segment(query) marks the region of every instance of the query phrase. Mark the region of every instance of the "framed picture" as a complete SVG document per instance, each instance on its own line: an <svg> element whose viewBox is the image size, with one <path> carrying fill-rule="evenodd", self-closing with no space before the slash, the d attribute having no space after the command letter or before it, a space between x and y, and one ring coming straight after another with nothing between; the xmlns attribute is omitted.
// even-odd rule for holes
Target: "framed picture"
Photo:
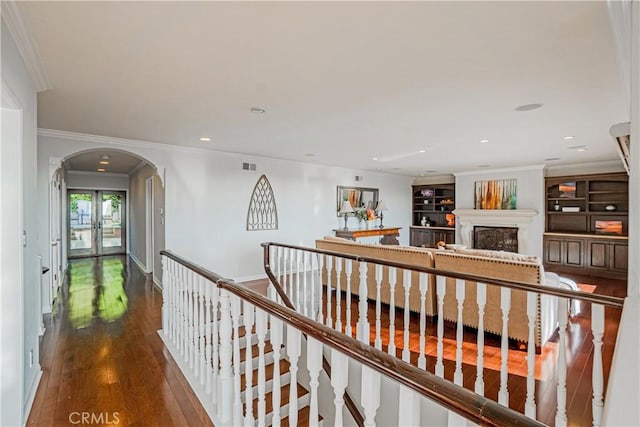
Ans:
<svg viewBox="0 0 640 427"><path fill-rule="evenodd" d="M434 194L434 190L432 189L425 189L421 190L421 195L424 197L432 197Z"/></svg>
<svg viewBox="0 0 640 427"><path fill-rule="evenodd" d="M623 235L623 225L622 221L595 220L595 233L598 234L619 235Z"/></svg>
<svg viewBox="0 0 640 427"><path fill-rule="evenodd" d="M378 196L379 190L375 188L354 187L338 186L337 189L337 202L336 213L340 210L343 201L349 201L354 211L369 209L376 209L378 201ZM337 216L341 216L339 213Z"/></svg>
<svg viewBox="0 0 640 427"><path fill-rule="evenodd" d="M507 209L511 210L516 209L516 189L517 179L509 179L506 180L475 181L475 192L474 209Z"/></svg>
<svg viewBox="0 0 640 427"><path fill-rule="evenodd" d="M566 182L559 184L559 197L562 198L575 198L576 196L576 183L577 182L574 181L570 182Z"/></svg>

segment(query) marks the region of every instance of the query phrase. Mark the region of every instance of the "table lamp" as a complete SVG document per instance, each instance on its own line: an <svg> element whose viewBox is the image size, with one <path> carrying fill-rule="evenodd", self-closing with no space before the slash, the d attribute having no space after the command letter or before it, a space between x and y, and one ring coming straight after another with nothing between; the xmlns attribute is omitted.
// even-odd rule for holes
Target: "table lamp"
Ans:
<svg viewBox="0 0 640 427"><path fill-rule="evenodd" d="M377 205L376 210L380 211L379 212L380 220L380 224L379 228L384 228L383 223L383 211L388 209L384 201L380 200Z"/></svg>
<svg viewBox="0 0 640 427"><path fill-rule="evenodd" d="M349 213L353 213L354 211L349 201L343 201L340 209L338 213L344 215L344 230L347 230L347 217Z"/></svg>

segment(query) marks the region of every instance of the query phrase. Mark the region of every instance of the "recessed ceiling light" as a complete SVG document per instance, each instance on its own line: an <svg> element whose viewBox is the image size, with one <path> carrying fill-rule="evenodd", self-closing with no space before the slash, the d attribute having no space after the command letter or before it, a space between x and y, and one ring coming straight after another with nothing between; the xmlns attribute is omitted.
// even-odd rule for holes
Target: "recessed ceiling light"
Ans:
<svg viewBox="0 0 640 427"><path fill-rule="evenodd" d="M379 159L377 157L373 157L372 160L376 161Z"/></svg>
<svg viewBox="0 0 640 427"><path fill-rule="evenodd" d="M587 150L587 148L585 147L581 147L583 148L578 148L577 151L580 152L586 152Z"/></svg>
<svg viewBox="0 0 640 427"><path fill-rule="evenodd" d="M212 140L211 139L210 137L200 137L199 140L204 142L208 142Z"/></svg>
<svg viewBox="0 0 640 427"><path fill-rule="evenodd" d="M566 140L571 140L575 138L575 136L564 136L563 139Z"/></svg>
<svg viewBox="0 0 640 427"><path fill-rule="evenodd" d="M427 170L426 173L434 173L438 171L435 170Z"/></svg>
<svg viewBox="0 0 640 427"><path fill-rule="evenodd" d="M267 111L265 109L258 107L251 107L249 108L250 112L251 112L255 114L263 114Z"/></svg>
<svg viewBox="0 0 640 427"><path fill-rule="evenodd" d="M479 141L481 142L479 143L484 144L489 142L489 140L487 139L483 139Z"/></svg>
<svg viewBox="0 0 640 427"><path fill-rule="evenodd" d="M482 164L484 165L479 165L476 167L481 168L486 168L490 167L490 165Z"/></svg>
<svg viewBox="0 0 640 427"><path fill-rule="evenodd" d="M311 153L305 153L304 156L309 157L315 157L315 154Z"/></svg>
<svg viewBox="0 0 640 427"><path fill-rule="evenodd" d="M550 158L545 158L544 161L553 161L560 160L560 158L558 157L552 157Z"/></svg>
<svg viewBox="0 0 640 427"><path fill-rule="evenodd" d="M515 108L515 111L519 111L521 112L525 111L529 111L537 109L542 107L544 105L540 103L531 103L533 104L529 104L521 105Z"/></svg>
<svg viewBox="0 0 640 427"><path fill-rule="evenodd" d="M102 160L98 163L102 165L107 165L111 163L107 160Z"/></svg>
<svg viewBox="0 0 640 427"><path fill-rule="evenodd" d="M419 153L424 153L427 151L424 149L420 150L419 149Z"/></svg>
<svg viewBox="0 0 640 427"><path fill-rule="evenodd" d="M102 159L108 160L112 157L110 155L104 154L99 157Z"/></svg>
<svg viewBox="0 0 640 427"><path fill-rule="evenodd" d="M570 150L586 151L587 148L586 145L577 145L568 147L566 148Z"/></svg>
<svg viewBox="0 0 640 427"><path fill-rule="evenodd" d="M103 168L98 168L97 171L100 172L105 172L105 169Z"/></svg>

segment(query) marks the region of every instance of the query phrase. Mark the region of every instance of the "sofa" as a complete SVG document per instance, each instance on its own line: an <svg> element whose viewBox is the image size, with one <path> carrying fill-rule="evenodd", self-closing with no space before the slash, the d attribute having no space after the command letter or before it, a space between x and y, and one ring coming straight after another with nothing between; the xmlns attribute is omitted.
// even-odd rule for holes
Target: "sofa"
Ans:
<svg viewBox="0 0 640 427"><path fill-rule="evenodd" d="M316 248L342 253L425 267L432 267L443 270L535 285L544 285L576 290L575 285L564 282L554 273L545 273L540 258L525 255L495 251L459 249L454 250L439 250L426 248L365 244L329 236L316 241ZM538 294L536 302L537 316L534 335L536 348L540 348L553 334L557 325L557 297ZM527 296L525 291L512 290L508 329L509 337L523 343L527 343L529 339L527 309ZM500 335L502 332L502 313L500 305L500 287L487 285L486 300L484 319L484 331ZM466 282L462 317L464 326L478 328L477 284L473 282ZM457 322L456 280L452 278L446 278L444 302L442 316L445 320ZM429 275L425 312L430 316L438 315L436 277ZM411 279L413 284L410 291L409 310L420 313L420 298L417 272L411 272ZM396 307L404 308L403 273L398 269L394 303ZM384 267L383 272L381 302L390 304L390 297L388 279L388 268ZM367 279L368 299L375 299L376 295L375 271L370 268ZM351 278L351 288L352 294L358 295L359 283L359 263L354 262ZM327 283L327 268L323 272L323 283ZM335 269L332 273L331 283L336 284ZM343 291L346 276L343 270L342 275Z"/></svg>
<svg viewBox="0 0 640 427"><path fill-rule="evenodd" d="M433 253L437 250L407 246L371 244L360 243L350 240L329 236L322 239L316 240L316 248L345 254L382 259L382 260L426 267L434 267ZM412 271L411 276L412 285L409 296L409 310L420 314L419 273ZM399 308L404 308L405 297L404 282L404 270L397 268L394 298L394 305ZM430 316L434 316L436 312L435 293L435 277L429 276L425 305L425 313ZM384 266L381 287L381 303L390 304L391 299L388 268ZM351 277L351 295L359 295L360 276L359 271L359 262L353 262ZM375 268L368 268L367 285L368 298L376 300L377 284L375 278ZM341 290L345 291L346 281L346 273L343 268L341 275ZM322 283L327 284L326 262L322 274ZM331 282L334 288L336 283L335 267L332 271Z"/></svg>

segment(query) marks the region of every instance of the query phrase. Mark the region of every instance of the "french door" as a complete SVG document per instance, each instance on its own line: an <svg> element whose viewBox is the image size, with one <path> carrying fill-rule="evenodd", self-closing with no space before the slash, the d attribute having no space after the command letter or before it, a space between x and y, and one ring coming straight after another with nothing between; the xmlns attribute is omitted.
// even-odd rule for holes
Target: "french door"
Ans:
<svg viewBox="0 0 640 427"><path fill-rule="evenodd" d="M78 190L68 190L68 239L69 257L96 256L110 254L121 254L126 252L126 198L124 192L112 191Z"/></svg>

